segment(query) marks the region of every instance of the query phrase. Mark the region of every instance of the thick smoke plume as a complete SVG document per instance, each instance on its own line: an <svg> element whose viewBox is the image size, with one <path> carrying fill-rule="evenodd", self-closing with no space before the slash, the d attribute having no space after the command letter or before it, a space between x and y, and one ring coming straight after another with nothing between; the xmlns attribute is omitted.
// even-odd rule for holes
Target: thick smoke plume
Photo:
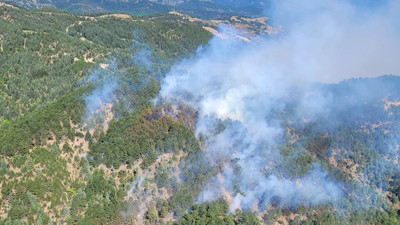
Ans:
<svg viewBox="0 0 400 225"><path fill-rule="evenodd" d="M387 73L400 73L400 67L396 56L400 49L397 23L399 3L392 1L387 1L376 8L343 1L284 1L276 1L270 12L272 22L281 24L279 36L261 38L257 44L249 44L236 39L235 29L222 25L219 32L226 34L227 39L213 38L207 47L198 51L197 55L174 66L166 78L161 90L161 97L182 100L199 111L196 133L207 137L205 150L211 162L222 163L219 174L210 183L199 198L199 202L225 196L231 204L231 209L241 208L258 210L265 209L271 204L292 207L299 205L313 205L337 201L343 194L338 184L328 178L326 171L315 163L306 176L296 180L288 179L276 166L285 159L279 154L279 145L283 132L277 112L281 112L285 107L285 99L290 99L293 89L299 89L308 94L298 101L308 116L329 111L329 96L322 96L319 90L312 89L310 83L319 82L337 82L346 78L365 76L376 76Z"/></svg>
<svg viewBox="0 0 400 225"><path fill-rule="evenodd" d="M294 74L298 77L325 82L337 82L347 78L358 77L373 77L384 74L400 74L400 65L396 63L400 47L399 36L400 38L399 27L400 15L398 11L400 7L400 2L395 0L375 1L337 0L320 1L312 0L299 1L295 0L274 1L274 3L267 11L272 21L283 26L286 33L275 42L268 46L273 52L272 56L279 62L283 62L283 65L290 69L290 74ZM283 75L287 75L282 69Z"/></svg>

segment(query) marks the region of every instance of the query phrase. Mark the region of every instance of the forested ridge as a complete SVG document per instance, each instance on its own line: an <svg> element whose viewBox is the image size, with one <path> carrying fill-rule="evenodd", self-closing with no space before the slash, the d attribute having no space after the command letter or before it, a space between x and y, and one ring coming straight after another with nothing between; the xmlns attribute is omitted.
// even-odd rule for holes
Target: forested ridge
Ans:
<svg viewBox="0 0 400 225"><path fill-rule="evenodd" d="M72 14L56 9L30 10L5 6L0 7L0 224L215 224L399 224L400 172L398 166L399 154L400 78L396 76L383 76L372 79L350 79L337 84L315 84L337 107L327 113L316 114L311 121L298 104L298 99L305 93L297 93L295 88L288 99L280 99L288 104L280 112L271 112L271 119L279 121L284 131L278 145L282 159L268 172L285 179L300 179L305 177L316 163L327 170L328 177L339 184L344 193L338 202L315 206L307 204L297 206L285 205L277 197L269 206L255 205L258 210L230 210L231 199L225 198L201 202L200 197L207 183L221 171L224 165L205 155L203 149L209 136L194 134L198 112L181 102L154 101L166 74L175 63L194 54L199 46L206 46L212 35L203 28L204 22L191 22L169 13L140 17L123 14ZM216 124L214 135L221 132L235 121L225 120ZM370 95L363 95L365 89L370 90ZM235 187L236 194L241 193L240 187Z"/></svg>
<svg viewBox="0 0 400 225"><path fill-rule="evenodd" d="M190 129L166 116L151 118L150 100L157 95L159 78L175 61L194 52L198 46L206 44L211 34L194 24L157 21L151 22L132 17L119 18L114 16L92 15L74 15L54 9L30 10L1 6L1 99L0 103L1 165L1 223L56 224L60 223L85 224L113 223L122 220L120 212L126 209L125 197L138 169L147 169L163 152L177 152L190 146L199 147ZM98 116L89 122L85 119L86 107L85 98L91 95L98 83L89 81L98 72L102 78L112 76L116 79L121 79L116 95L120 102L129 101L129 105L113 105L112 114L121 119L110 121L109 130L103 130L102 123L97 122ZM142 57L149 57L153 65L151 71L140 61L133 60L131 55L140 54L144 49L154 53ZM114 146L111 142L118 145L122 152L99 158L100 151L110 151ZM121 141L111 138L122 133L131 134ZM132 163L143 157L140 167L132 168ZM126 149L129 143L138 143L137 147ZM98 63L107 63L111 68L99 67ZM110 60L119 64L114 69ZM123 88L134 85L138 88ZM158 129L161 124L166 129Z"/></svg>
<svg viewBox="0 0 400 225"><path fill-rule="evenodd" d="M27 0L5 0L5 2L28 8L44 8L49 7L58 8L73 13L86 13L109 12L124 12L133 15L146 15L166 12L176 10L183 13L209 19L213 18L226 17L234 15L250 16L263 14L259 3L254 4L246 3L241 7L235 4L228 3L223 1L206 1L196 0L174 1L144 0L135 1L129 0L105 0L101 1L89 0L76 0L70 1L52 0L54 1L40 0L35 1Z"/></svg>

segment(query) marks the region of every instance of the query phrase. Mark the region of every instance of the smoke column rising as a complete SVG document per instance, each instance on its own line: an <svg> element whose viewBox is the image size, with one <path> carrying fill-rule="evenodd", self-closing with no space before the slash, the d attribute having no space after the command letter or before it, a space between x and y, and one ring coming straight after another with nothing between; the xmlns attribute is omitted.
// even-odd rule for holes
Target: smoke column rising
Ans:
<svg viewBox="0 0 400 225"><path fill-rule="evenodd" d="M293 87L304 89L314 94L302 100L304 111L311 115L329 110L329 99L320 96L318 90L307 90L312 82L337 82L343 79L358 76L376 76L387 73L400 73L400 67L396 57L400 49L397 22L399 3L389 0L376 9L369 9L344 1L327 1L323 3L314 0L300 1L276 1L269 13L276 24L282 22L284 28L278 36L262 38L256 45L251 45L236 39L235 29L222 25L219 29L221 33L225 33L228 38L224 40L214 37L206 48L198 51L197 55L174 66L166 78L161 90L160 96L167 99L179 99L199 110L199 117L196 133L208 136L205 150L211 162L224 161L219 175L212 179L198 201L212 200L225 195L231 204L231 211L237 208L252 209L265 209L271 204L293 207L300 205L315 205L327 202L335 202L341 197L342 192L338 184L328 178L325 169L315 163L306 176L294 181L274 173L274 165L283 160L279 153L278 144L283 131L278 118L273 116L273 112L282 111L286 104L281 100L289 98ZM212 135L218 119L225 122L225 129L216 135Z"/></svg>
<svg viewBox="0 0 400 225"><path fill-rule="evenodd" d="M85 118L86 120L91 116L98 110L101 108L102 104L106 104L112 102L113 100L114 91L118 88L118 84L116 79L114 75L117 69L116 68L117 64L116 59L112 59L107 62L107 68L96 67L91 73L89 77L87 78L86 82L94 83L96 86L91 93L87 96L85 96L85 101L86 109Z"/></svg>

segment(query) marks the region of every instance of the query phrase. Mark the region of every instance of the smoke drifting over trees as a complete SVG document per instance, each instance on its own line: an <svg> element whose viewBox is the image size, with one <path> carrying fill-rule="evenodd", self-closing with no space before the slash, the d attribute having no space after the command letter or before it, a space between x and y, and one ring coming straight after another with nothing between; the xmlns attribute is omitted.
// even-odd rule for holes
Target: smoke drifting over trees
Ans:
<svg viewBox="0 0 400 225"><path fill-rule="evenodd" d="M327 113L333 108L330 94L323 95L323 86L311 85L317 82L338 82L347 78L364 76L368 77L400 72L400 67L396 59L400 48L397 21L399 4L394 1L388 1L377 8L373 9L344 1L330 1L322 3L315 1L279 1L274 4L269 14L274 23L281 24L279 35L263 38L256 43L250 44L237 39L236 30L222 24L219 32L225 34L227 39L212 38L207 47L198 51L196 55L174 66L167 76L161 88L161 97L172 100L177 99L185 102L199 111L196 134L206 138L205 149L211 163L220 164L220 173L210 183L198 200L205 201L224 196L228 199L232 210L240 207L247 209L265 209L271 204L292 207L299 205L316 205L328 202L335 203L343 194L339 184L327 176L325 169L316 163L305 175L296 180L285 176L285 171L277 166L286 159L280 154L279 146L282 142L283 132L279 115L286 108L288 99L296 99L300 111L310 118L317 114ZM303 95L293 96L295 88Z"/></svg>

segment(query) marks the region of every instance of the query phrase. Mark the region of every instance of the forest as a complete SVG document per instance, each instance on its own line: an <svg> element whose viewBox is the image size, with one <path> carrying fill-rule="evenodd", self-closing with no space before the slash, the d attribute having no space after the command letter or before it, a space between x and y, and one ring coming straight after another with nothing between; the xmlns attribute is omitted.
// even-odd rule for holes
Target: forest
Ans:
<svg viewBox="0 0 400 225"><path fill-rule="evenodd" d="M243 2L239 4L222 0L208 1L197 0L183 1L170 1L148 0L132 1L134 0L105 0L101 1L89 0L75 0L71 1L55 0L51 1L43 0L34 1L14 0L4 0L6 2L23 7L32 8L38 8L49 7L61 9L73 13L87 13L110 12L125 12L131 15L138 16L169 12L170 11L179 11L183 13L207 19L214 19L236 15L248 16L255 15L261 15L263 1L250 3Z"/></svg>
<svg viewBox="0 0 400 225"><path fill-rule="evenodd" d="M376 78L346 80L336 84L313 84L331 98L332 104L339 106L327 114L317 114L313 120L308 120L302 113L298 98L305 94L293 89L293 96L280 100L287 103L281 111L271 112L270 118L278 121L284 130L277 146L283 159L264 172L288 180L304 179L316 163L327 171L327 177L340 184L344 194L337 202L318 205L306 204L293 207L276 198L268 205L257 204L258 211L246 208L231 210L231 199L225 196L211 201L199 200L207 186L224 168L224 162L208 157L204 150L211 136L196 133L197 111L179 100L170 102L157 98L166 75L177 62L192 57L200 46L206 47L212 35L201 23L182 20L166 13L154 16L138 16L103 13L72 14L62 10L46 8L34 10L0 5L0 225L27 224L222 224L400 224L400 171L398 166L400 131L400 77L387 75ZM236 122L229 120L219 120L212 135L221 133ZM232 159L233 173L239 173L241 169ZM240 195L243 191L237 186L233 195ZM366 88L373 94L363 95Z"/></svg>

